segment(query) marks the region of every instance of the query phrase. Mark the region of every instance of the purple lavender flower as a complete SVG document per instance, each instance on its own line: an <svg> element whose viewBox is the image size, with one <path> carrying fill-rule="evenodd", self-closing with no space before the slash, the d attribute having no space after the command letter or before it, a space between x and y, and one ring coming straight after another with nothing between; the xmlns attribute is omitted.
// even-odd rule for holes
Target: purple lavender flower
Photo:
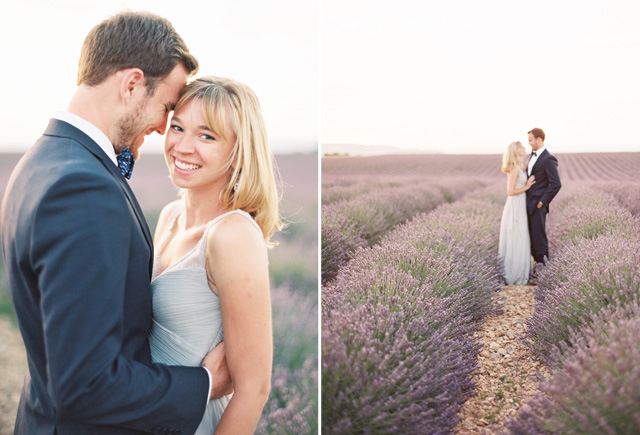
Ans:
<svg viewBox="0 0 640 435"><path fill-rule="evenodd" d="M369 177L369 186L360 180L351 184L357 193L334 195L323 193L322 221L322 282L327 283L335 277L340 267L346 264L356 248L375 244L396 225L403 222L419 213L430 212L440 205L456 199L471 186L475 190L485 184L481 182L466 184L467 188L462 190L460 181L443 184L424 183L424 179L416 181L406 178L396 182L388 181L387 185L380 186L375 177ZM340 186L335 188L345 190L344 184L335 182ZM345 198L337 201L336 196ZM331 199L324 200L325 195ZM329 192L333 189L326 186ZM370 185L375 186L371 190Z"/></svg>
<svg viewBox="0 0 640 435"><path fill-rule="evenodd" d="M301 369L295 371L279 366L275 366L272 378L270 398L266 405L256 430L256 434L272 434L272 433L293 435L318 433L318 393L317 358L311 358L306 361Z"/></svg>
<svg viewBox="0 0 640 435"><path fill-rule="evenodd" d="M640 333L640 304L635 301L606 308L592 318L589 326L578 332L574 332L569 340L572 351L555 371L550 381L541 383L540 392L523 407L515 418L507 422L506 426L513 434L584 434L588 433L609 434L640 434L640 348L638 337Z"/></svg>
<svg viewBox="0 0 640 435"><path fill-rule="evenodd" d="M475 197L438 207L433 213L419 215L406 224L398 226L374 247L356 249L350 262L340 270L335 280L324 285L322 299L322 430L333 433L451 433L457 422L457 414L461 406L473 393L472 373L477 364L476 358L480 345L473 342L472 334L482 317L498 309L491 296L500 288L496 256L498 227L505 194L493 188Z"/></svg>
<svg viewBox="0 0 640 435"><path fill-rule="evenodd" d="M632 214L637 217L640 217L640 182L636 181L634 182L615 182L599 183L594 186L595 188L611 195L624 207Z"/></svg>
<svg viewBox="0 0 640 435"><path fill-rule="evenodd" d="M599 235L611 234L622 231L626 231L629 222L638 222L632 216L629 211L619 205L613 196L606 193L594 190L586 186L569 185L560 193L557 206L555 200L553 211L554 217L550 222L548 233L551 252L557 251L564 244L570 243L575 239L587 238L591 239Z"/></svg>
<svg viewBox="0 0 640 435"><path fill-rule="evenodd" d="M403 296L392 297L386 304L369 302L363 305L345 305L344 310L334 310L323 318L322 379L322 430L328 433L449 433L456 424L458 411L474 390L471 375L477 364L475 356L479 350L468 333L469 325L444 299L413 294L410 301L402 300Z"/></svg>
<svg viewBox="0 0 640 435"><path fill-rule="evenodd" d="M533 315L527 322L525 343L542 359L551 365L556 362L551 358L555 348L567 342L571 330L587 326L591 315L612 304L629 302L640 296L640 222L614 203L610 203L610 197L600 193L579 193L566 203L558 220L564 227L555 229L558 251L540 274L539 285L535 292L536 303Z"/></svg>
<svg viewBox="0 0 640 435"><path fill-rule="evenodd" d="M318 361L317 347L318 339L317 316L317 301L304 294L292 291L288 288L283 286L272 289L274 352L274 366L271 393L257 428L257 433L300 434L317 432L318 387L317 365Z"/></svg>

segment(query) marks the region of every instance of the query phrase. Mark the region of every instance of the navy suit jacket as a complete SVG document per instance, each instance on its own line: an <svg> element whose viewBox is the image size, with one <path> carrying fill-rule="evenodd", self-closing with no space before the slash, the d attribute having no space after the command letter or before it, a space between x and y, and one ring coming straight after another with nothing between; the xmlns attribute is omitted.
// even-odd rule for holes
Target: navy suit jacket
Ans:
<svg viewBox="0 0 640 435"><path fill-rule="evenodd" d="M535 175L535 183L526 191L527 211L531 216L535 211L539 202L543 202L546 214L549 210L549 204L561 188L560 178L558 172L558 163L556 158L545 149L538 157L531 170L531 172L528 176Z"/></svg>
<svg viewBox="0 0 640 435"><path fill-rule="evenodd" d="M209 385L206 370L194 367L170 367L151 363L147 337L152 315L150 279L153 259L152 238L141 210L128 184L115 165L96 143L75 127L54 118L43 135L19 162L8 183L1 211L1 234L14 305L27 352L29 371L26 376L16 421L15 434L193 434L204 413Z"/></svg>

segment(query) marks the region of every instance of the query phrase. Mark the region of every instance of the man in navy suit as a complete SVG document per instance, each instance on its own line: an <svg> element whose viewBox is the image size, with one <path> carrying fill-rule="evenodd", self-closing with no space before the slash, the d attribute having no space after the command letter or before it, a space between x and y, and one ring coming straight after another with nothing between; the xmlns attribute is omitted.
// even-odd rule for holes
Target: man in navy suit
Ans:
<svg viewBox="0 0 640 435"><path fill-rule="evenodd" d="M29 370L25 378L15 426L15 434L193 434L203 416L208 399L232 392L223 348L216 348L203 360L203 367L171 367L152 363L147 337L152 315L150 280L153 258L152 239L144 216L115 157L127 147L135 158L145 136L155 131L164 135L167 118L189 76L197 71L198 63L169 22L155 14L123 12L93 27L83 44L79 66L78 87L66 111L57 113L38 142L21 158L10 179L1 209L1 235L14 304L27 352Z"/></svg>
<svg viewBox="0 0 640 435"><path fill-rule="evenodd" d="M548 244L545 227L546 223L546 216L549 211L549 205L560 189L561 184L558 172L558 164L557 159L547 151L544 143L545 133L541 128L535 128L528 132L528 141L533 150L528 163L527 176L535 175L535 182L526 193L527 210L532 254L537 265L544 265L548 252Z"/></svg>

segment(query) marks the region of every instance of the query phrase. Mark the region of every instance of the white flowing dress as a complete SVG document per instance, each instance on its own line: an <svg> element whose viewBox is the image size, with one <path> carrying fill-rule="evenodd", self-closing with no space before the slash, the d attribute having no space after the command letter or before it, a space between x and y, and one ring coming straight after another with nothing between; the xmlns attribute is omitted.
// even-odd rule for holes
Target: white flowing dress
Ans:
<svg viewBox="0 0 640 435"><path fill-rule="evenodd" d="M505 281L509 285L522 285L528 282L531 269L531 256L530 241L526 208L526 191L521 194L507 197L501 220L499 247L499 260ZM516 181L516 188L522 188L526 184L527 178L526 174L518 166L518 177Z"/></svg>
<svg viewBox="0 0 640 435"><path fill-rule="evenodd" d="M262 234L259 226L248 213L241 210L233 210L217 217L207 224L197 245L174 264L158 275L155 269L151 285L152 289L153 319L149 339L152 359L154 363L160 363L168 365L199 366L207 353L223 340L223 332L219 297L209 287L205 266L206 246L206 235L211 226L229 214L236 213L247 217ZM232 395L209 401L203 418L195 435L209 435L213 434ZM170 218L169 230L159 240L160 247L166 241L182 208L177 206Z"/></svg>

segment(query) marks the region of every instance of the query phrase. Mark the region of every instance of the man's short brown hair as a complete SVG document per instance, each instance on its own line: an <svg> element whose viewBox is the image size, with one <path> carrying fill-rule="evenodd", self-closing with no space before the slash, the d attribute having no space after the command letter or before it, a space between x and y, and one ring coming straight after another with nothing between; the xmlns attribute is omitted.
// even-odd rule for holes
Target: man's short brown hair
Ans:
<svg viewBox="0 0 640 435"><path fill-rule="evenodd" d="M541 138L544 143L545 138L545 134L543 130L539 128L533 128L532 130L528 131L528 134L532 134L535 138Z"/></svg>
<svg viewBox="0 0 640 435"><path fill-rule="evenodd" d="M100 84L108 77L120 70L131 68L140 68L145 76L148 94L153 94L158 81L169 75L178 63L182 63L189 74L194 74L199 69L198 61L189 51L185 43L168 20L150 12L136 12L127 11L121 12L98 24L91 30L84 41L80 56L77 83L92 86Z"/></svg>

